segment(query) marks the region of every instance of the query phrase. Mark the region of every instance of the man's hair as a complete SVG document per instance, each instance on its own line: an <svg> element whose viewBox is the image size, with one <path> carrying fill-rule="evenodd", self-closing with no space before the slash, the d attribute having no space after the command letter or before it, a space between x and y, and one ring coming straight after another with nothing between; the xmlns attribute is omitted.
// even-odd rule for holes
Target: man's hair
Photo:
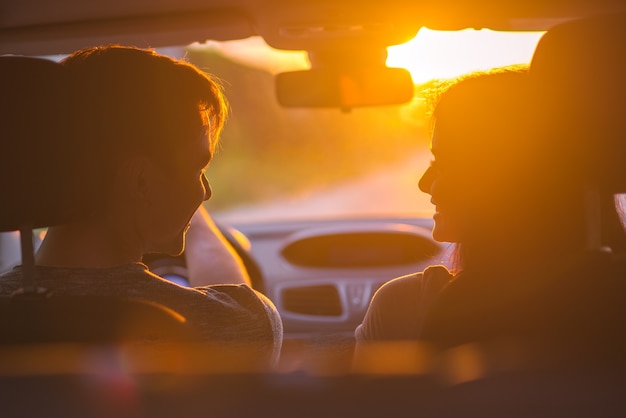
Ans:
<svg viewBox="0 0 626 418"><path fill-rule="evenodd" d="M185 61L173 59L150 50L114 45L79 50L62 61L62 65L67 68L71 79L73 103L72 108L74 125L80 140L81 154L85 160L81 167L90 173L78 173L89 178L89 187L83 185L82 189L106 189L110 186L109 179L120 162L126 158L138 155L145 155L164 163L177 151L182 141L197 140L204 126L208 129L210 148L214 152L227 115L227 103L219 83L210 76ZM98 200L93 195L90 200Z"/></svg>

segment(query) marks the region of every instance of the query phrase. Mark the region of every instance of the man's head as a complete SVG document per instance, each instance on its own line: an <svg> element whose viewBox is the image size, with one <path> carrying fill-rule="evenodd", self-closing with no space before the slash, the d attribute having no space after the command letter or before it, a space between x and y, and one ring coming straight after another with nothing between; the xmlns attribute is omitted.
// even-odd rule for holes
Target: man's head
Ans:
<svg viewBox="0 0 626 418"><path fill-rule="evenodd" d="M86 215L94 219L102 220L133 231L142 244L144 252L179 253L184 246L184 234L191 216L202 202L210 197L210 189L204 175L204 169L212 159L227 112L227 106L220 87L215 81L192 65L148 50L117 46L91 48L79 51L66 58L62 63L68 70L72 81L73 119L79 140L81 161L77 163L77 203L83 207Z"/></svg>

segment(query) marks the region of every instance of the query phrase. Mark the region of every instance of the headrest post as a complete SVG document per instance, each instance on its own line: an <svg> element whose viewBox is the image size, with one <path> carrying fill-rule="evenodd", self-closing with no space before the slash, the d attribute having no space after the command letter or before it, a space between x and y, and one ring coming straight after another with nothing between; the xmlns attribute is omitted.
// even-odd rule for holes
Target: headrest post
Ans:
<svg viewBox="0 0 626 418"><path fill-rule="evenodd" d="M35 273L34 250L32 229L30 225L20 227L21 255L23 276L22 274L23 288L24 293L35 293Z"/></svg>

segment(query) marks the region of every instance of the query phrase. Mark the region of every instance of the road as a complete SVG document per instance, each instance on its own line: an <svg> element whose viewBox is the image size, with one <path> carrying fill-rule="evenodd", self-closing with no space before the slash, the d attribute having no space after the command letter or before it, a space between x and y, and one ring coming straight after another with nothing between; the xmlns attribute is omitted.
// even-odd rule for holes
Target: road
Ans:
<svg viewBox="0 0 626 418"><path fill-rule="evenodd" d="M239 207L222 212L214 213L215 218L225 222L250 222L299 219L313 217L391 215L403 215L432 216L433 208L429 201L430 197L419 190L417 185L419 178L429 163L431 156L426 150L411 156L404 161L369 174L361 178L338 184L330 188L300 195L278 201Z"/></svg>

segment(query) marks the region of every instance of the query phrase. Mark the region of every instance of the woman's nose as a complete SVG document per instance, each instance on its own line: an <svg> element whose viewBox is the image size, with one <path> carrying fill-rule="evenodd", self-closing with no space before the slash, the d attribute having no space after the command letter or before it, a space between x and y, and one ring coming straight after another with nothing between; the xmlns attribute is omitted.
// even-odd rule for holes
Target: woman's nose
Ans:
<svg viewBox="0 0 626 418"><path fill-rule="evenodd" d="M208 201L212 196L212 190L209 182L205 175L202 175L202 180L204 188L204 196L203 201Z"/></svg>
<svg viewBox="0 0 626 418"><path fill-rule="evenodd" d="M434 179L435 175L435 173L432 167L428 167L421 177L418 183L419 188L422 192L430 194L432 183Z"/></svg>

